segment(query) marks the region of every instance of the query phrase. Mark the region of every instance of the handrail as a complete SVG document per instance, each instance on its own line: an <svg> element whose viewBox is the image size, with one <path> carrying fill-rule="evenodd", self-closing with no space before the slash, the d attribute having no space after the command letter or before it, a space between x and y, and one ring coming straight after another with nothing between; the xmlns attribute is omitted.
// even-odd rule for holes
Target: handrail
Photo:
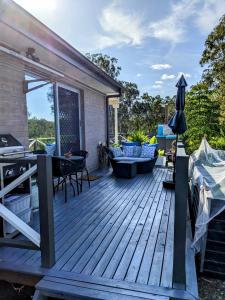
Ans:
<svg viewBox="0 0 225 300"><path fill-rule="evenodd" d="M31 241L40 248L40 235L27 224L23 221L16 215L2 204L0 202L0 216L6 221L10 224L16 229L23 234ZM28 170L5 187L0 191L0 198L2 198L16 187L33 175L37 172L37 165L35 165Z"/></svg>
<svg viewBox="0 0 225 300"><path fill-rule="evenodd" d="M0 216L6 221L11 224L11 225L25 236L37 246L40 247L40 234L30 227L28 224L23 221L16 215L2 204L0 204Z"/></svg>
<svg viewBox="0 0 225 300"><path fill-rule="evenodd" d="M28 170L18 177L13 181L1 190L0 191L0 198L4 197L7 194L11 191L16 187L33 175L37 172L37 165L35 165Z"/></svg>
<svg viewBox="0 0 225 300"><path fill-rule="evenodd" d="M178 142L177 146L177 150L175 172L175 197L174 236L174 247L173 270L173 279L174 287L179 288L185 288L186 284L186 270L185 265L186 261L185 257L186 251L186 234L187 214L188 192L188 169L189 157L186 153L183 143Z"/></svg>
<svg viewBox="0 0 225 300"><path fill-rule="evenodd" d="M39 206L40 234L23 221L11 211L2 204L0 204L0 216L28 238L30 241L18 240L12 240L8 238L0 238L0 246L23 248L39 250L41 251L41 259L42 267L51 268L55 263L55 252L54 229L53 193L52 180L52 157L48 155L38 155L36 159L25 158L9 159L0 159L1 162L20 163L38 163L32 167L0 191L0 197L3 197L21 183L37 172L38 180Z"/></svg>
<svg viewBox="0 0 225 300"><path fill-rule="evenodd" d="M29 139L30 144L29 145L28 147L29 149L37 143L38 144L43 145L41 146L46 146L46 144L42 141L49 140L55 140L55 137L47 137L43 138L45 137L41 138L41 137L39 138L33 138Z"/></svg>

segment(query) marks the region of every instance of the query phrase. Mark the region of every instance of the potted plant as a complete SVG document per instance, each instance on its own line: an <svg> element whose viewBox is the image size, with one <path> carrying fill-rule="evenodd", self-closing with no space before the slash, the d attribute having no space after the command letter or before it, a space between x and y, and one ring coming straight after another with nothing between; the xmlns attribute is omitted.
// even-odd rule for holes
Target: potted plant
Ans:
<svg viewBox="0 0 225 300"><path fill-rule="evenodd" d="M131 132L127 138L128 142L132 142L133 145L135 145L139 146L147 142L148 141L148 137L143 131L137 130L132 132Z"/></svg>

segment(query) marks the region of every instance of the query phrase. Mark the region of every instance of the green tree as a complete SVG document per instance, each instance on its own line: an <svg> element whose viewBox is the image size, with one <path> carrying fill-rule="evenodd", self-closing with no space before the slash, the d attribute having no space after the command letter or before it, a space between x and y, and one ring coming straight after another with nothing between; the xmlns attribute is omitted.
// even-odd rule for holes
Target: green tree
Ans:
<svg viewBox="0 0 225 300"><path fill-rule="evenodd" d="M28 120L29 138L33 138L48 137L54 137L55 133L54 121L49 121L45 119L39 119L35 117L32 118L29 118Z"/></svg>
<svg viewBox="0 0 225 300"><path fill-rule="evenodd" d="M213 91L209 91L207 84L201 82L191 87L193 88L186 94L186 101L185 112L188 130L185 132L184 137L187 144L188 151L190 153L197 149L203 137L206 135L208 140L213 139L220 134L220 127L219 123L220 113L220 105Z"/></svg>
<svg viewBox="0 0 225 300"><path fill-rule="evenodd" d="M132 109L134 104L137 100L139 96L140 92L139 91L136 83L128 82L124 81L120 81L120 82L123 87L123 93L121 97L120 98L120 105L118 110L119 126L119 131L124 134L125 133L126 134L132 129L131 125L132 113Z"/></svg>
<svg viewBox="0 0 225 300"><path fill-rule="evenodd" d="M110 57L110 56L99 53L94 54L86 53L86 57L91 61L105 72L114 79L117 79L118 75L119 76L121 69L121 67L117 65L118 63L118 59L114 57Z"/></svg>
<svg viewBox="0 0 225 300"><path fill-rule="evenodd" d="M209 35L205 43L205 48L202 55L200 62L201 66L205 67L205 70L203 72L203 81L207 84L208 88L213 89L220 101L221 109L221 115L225 118L225 75L224 77L225 71L225 16L224 14L219 23ZM225 127L225 119L221 117L220 121Z"/></svg>

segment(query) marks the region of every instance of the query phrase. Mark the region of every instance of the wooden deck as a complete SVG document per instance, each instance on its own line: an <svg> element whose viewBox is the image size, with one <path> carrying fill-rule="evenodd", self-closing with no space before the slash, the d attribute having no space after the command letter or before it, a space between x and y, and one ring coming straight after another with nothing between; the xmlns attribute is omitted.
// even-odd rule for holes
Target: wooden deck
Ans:
<svg viewBox="0 0 225 300"><path fill-rule="evenodd" d="M172 281L173 267L174 204L175 200L175 192L163 189L162 182L171 175L169 170L161 168L155 168L152 174L139 175L133 179L117 179L112 176L104 177L79 196L69 198L66 205L60 192L55 199L55 226L56 264L50 269L44 269L40 267L40 251L6 248L0 248L0 278L4 277L8 273L35 276L39 279L46 275L37 286L39 290L48 292L55 289L55 293L63 294L64 288L70 285L71 295L90 297L97 299L168 299L172 298L183 299L197 299L197 284L193 254L188 243L187 252L187 290L174 290Z"/></svg>

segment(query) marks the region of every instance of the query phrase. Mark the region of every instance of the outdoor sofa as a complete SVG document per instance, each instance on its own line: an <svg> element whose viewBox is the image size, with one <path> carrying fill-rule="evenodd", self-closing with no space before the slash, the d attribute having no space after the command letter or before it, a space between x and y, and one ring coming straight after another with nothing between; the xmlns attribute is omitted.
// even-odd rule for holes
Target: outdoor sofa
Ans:
<svg viewBox="0 0 225 300"><path fill-rule="evenodd" d="M157 149L155 149L153 158L143 157L139 157L131 156L133 157L127 156L115 156L113 151L112 148L106 148L106 151L108 155L109 160L113 169L113 173L118 177L125 177L129 178L129 176L125 176L121 176L122 171L124 175L124 165L127 161L128 162L127 167L130 168L130 162L135 162L136 168L136 173L138 174L151 173L155 165L156 161L158 157L158 153ZM120 162L124 163L122 164L118 163ZM134 177L132 176L130 176L130 177Z"/></svg>

